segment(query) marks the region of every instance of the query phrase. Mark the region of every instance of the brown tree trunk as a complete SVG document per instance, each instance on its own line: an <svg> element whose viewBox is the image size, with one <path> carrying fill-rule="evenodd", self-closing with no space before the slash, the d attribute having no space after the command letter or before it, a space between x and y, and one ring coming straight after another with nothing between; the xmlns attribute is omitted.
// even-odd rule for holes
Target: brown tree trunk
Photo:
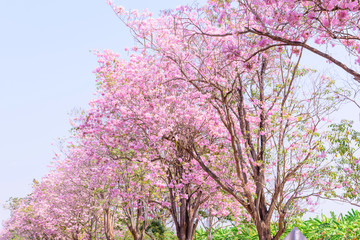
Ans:
<svg viewBox="0 0 360 240"><path fill-rule="evenodd" d="M176 224L177 232L177 236L179 240L193 240L195 234L195 230L197 226L197 221L195 221L198 209L198 206L195 207L195 209L191 207L190 200L188 200L182 199L179 213L180 221L178 221L175 217L174 220ZM195 201L200 201L200 198ZM174 213L173 216L175 215L176 216Z"/></svg>
<svg viewBox="0 0 360 240"><path fill-rule="evenodd" d="M177 236L179 240L186 240L186 237L184 232L182 228L181 231L177 233Z"/></svg>
<svg viewBox="0 0 360 240"><path fill-rule="evenodd" d="M180 232L177 233L177 236L179 240L192 240L194 239L194 235L193 231L192 231L189 229L182 228L180 231Z"/></svg>
<svg viewBox="0 0 360 240"><path fill-rule="evenodd" d="M131 228L130 231L132 235L134 240L141 240L142 239L140 235L139 237L138 230L137 232L135 228Z"/></svg>
<svg viewBox="0 0 360 240"><path fill-rule="evenodd" d="M178 230L177 231L177 236L179 240L192 240L194 239L195 231L197 225L198 224L191 221L189 220L191 219L187 219L183 222L184 223L180 225Z"/></svg>
<svg viewBox="0 0 360 240"><path fill-rule="evenodd" d="M109 208L105 208L104 211L104 223L105 235L107 240L115 240L115 236L112 221L111 212Z"/></svg>
<svg viewBox="0 0 360 240"><path fill-rule="evenodd" d="M267 223L263 221L262 220L260 224L255 224L257 225L257 229L259 236L259 240L272 240L271 234L271 230L270 223Z"/></svg>

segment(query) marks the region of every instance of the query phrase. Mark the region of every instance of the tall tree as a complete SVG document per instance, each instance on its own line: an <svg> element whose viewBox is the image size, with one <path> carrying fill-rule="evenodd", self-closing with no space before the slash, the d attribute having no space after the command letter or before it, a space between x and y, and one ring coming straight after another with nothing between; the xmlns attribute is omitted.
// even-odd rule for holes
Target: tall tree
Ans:
<svg viewBox="0 0 360 240"><path fill-rule="evenodd" d="M198 128L192 124L193 118L187 114L181 114L190 110L191 98L187 97L188 93L180 95L181 87L172 85L158 85L167 75L172 73L164 70L152 62L153 58L144 56L140 58L132 55L129 62L125 62L110 52L106 52L100 56L100 66L97 70L99 89L103 97L97 100L85 122L81 127L85 133L98 134L110 150L113 160L137 162L148 168L149 172L145 178L152 180L155 192L150 197L152 202L170 212L179 239L193 239L198 222L198 211L218 189L206 174L199 174L201 168L189 153L174 143L165 139L176 138L183 143L187 142L191 143L192 139L201 134L202 128L201 123ZM172 94L178 95L182 98L182 102ZM193 112L196 113L197 106L193 105Z"/></svg>
<svg viewBox="0 0 360 240"><path fill-rule="evenodd" d="M163 100L172 95L177 101L176 105L192 101L197 109L195 113L190 110L182 112L179 108L173 108L175 113L169 112L165 118L181 113L193 118L192 125L196 126L206 122L207 128L202 128L201 134L190 139L180 138L171 130L159 131L164 139L171 142L188 153L217 184L247 210L256 226L260 239L279 239L286 228L286 219L299 211L300 203L312 196L319 196L321 192L315 187L325 183L322 174L327 168L325 161L319 128L327 114L335 110L337 98L331 90L332 81L322 76L317 80L309 74L310 70L301 68L299 64L302 55L303 47L299 49L283 46L275 51L269 48L261 51L261 54L244 63L241 59L250 50L257 51L262 49L261 37L255 35L245 38L238 34L225 34L231 26L226 23L220 24L210 7L199 8L181 7L174 11L166 12L156 20L146 13L139 14L126 12L115 5L114 9L133 32L140 45L138 58L152 55L157 66L167 71L167 77L159 83L158 87L171 85L180 88L175 94L171 92L164 94ZM275 236L271 236L270 224L276 215L278 230ZM150 84L142 79L136 79L137 84ZM242 23L243 17L236 20ZM154 112L151 108L148 116ZM206 34L209 30L214 34Z"/></svg>

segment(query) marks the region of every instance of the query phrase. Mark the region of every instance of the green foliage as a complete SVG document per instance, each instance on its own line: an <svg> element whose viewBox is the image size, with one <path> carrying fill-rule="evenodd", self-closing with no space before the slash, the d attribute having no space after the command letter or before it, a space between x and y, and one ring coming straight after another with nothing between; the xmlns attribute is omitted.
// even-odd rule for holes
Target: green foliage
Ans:
<svg viewBox="0 0 360 240"><path fill-rule="evenodd" d="M161 222L159 224L155 219L146 230L146 233L143 239L144 240L177 240L176 234L172 231L164 227ZM122 236L115 236L115 240L132 240L134 239L132 235L129 230L124 230Z"/></svg>
<svg viewBox="0 0 360 240"><path fill-rule="evenodd" d="M279 238L282 239L296 226L305 236L309 240L340 240L347 239L356 240L360 239L360 212L356 210L352 210L344 215L342 214L338 217L332 212L330 217L326 217L325 215L307 220L296 219L287 226L286 232ZM213 240L258 240L257 232L254 224L250 224L245 222L239 225L221 229L214 234ZM207 240L205 229L198 229L196 232L196 240ZM276 231L275 225L272 225L272 232L274 236Z"/></svg>
<svg viewBox="0 0 360 240"><path fill-rule="evenodd" d="M329 179L337 184L341 184L342 188L342 193L341 197L347 200L358 202L360 202L359 192L360 192L359 186L360 176L360 168L358 150L360 147L360 133L354 130L352 124L354 124L350 121L343 120L340 124L334 124L330 125L331 131L328 135L328 139L331 143L330 154L332 154L332 160L336 166L335 171L329 172ZM338 195L335 191L331 194L335 197Z"/></svg>
<svg viewBox="0 0 360 240"><path fill-rule="evenodd" d="M337 218L333 212L329 218L322 214L321 218L312 218L306 221L303 221L298 227L308 239L309 240L313 240L322 239L326 240L347 239L359 239L360 233L360 212L353 210L349 212L344 216L342 214Z"/></svg>
<svg viewBox="0 0 360 240"><path fill-rule="evenodd" d="M220 229L213 234L213 240L257 240L259 239L255 225L248 222L244 222L236 226L234 226ZM207 240L206 230L202 229L197 229L196 234L196 240ZM273 225L272 229L274 229L273 234L275 234L275 228Z"/></svg>
<svg viewBox="0 0 360 240"><path fill-rule="evenodd" d="M22 198L10 197L7 201L5 205L4 204L4 208L10 210L12 212L16 210L21 203L22 199L23 200Z"/></svg>
<svg viewBox="0 0 360 240"><path fill-rule="evenodd" d="M329 134L329 139L333 146L331 153L333 153L342 157L353 159L356 158L354 155L356 151L360 146L360 133L354 130L352 126L353 122L352 121L342 120L340 124L332 124L330 125L332 132L330 136Z"/></svg>
<svg viewBox="0 0 360 240"><path fill-rule="evenodd" d="M148 227L146 228L146 232L150 235L154 237L155 239L164 240L166 229L165 227L160 220L152 220Z"/></svg>

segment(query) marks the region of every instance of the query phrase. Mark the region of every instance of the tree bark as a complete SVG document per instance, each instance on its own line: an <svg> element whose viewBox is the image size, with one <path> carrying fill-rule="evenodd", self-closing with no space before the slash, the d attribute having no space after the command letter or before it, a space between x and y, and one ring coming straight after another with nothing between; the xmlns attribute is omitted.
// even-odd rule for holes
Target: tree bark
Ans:
<svg viewBox="0 0 360 240"><path fill-rule="evenodd" d="M267 223L263 221L262 221L258 224L257 225L257 229L259 236L259 240L272 240L271 233L270 223Z"/></svg>
<svg viewBox="0 0 360 240"><path fill-rule="evenodd" d="M104 223L105 235L107 240L115 240L115 236L112 221L111 212L109 208L105 208L104 211Z"/></svg>
<svg viewBox="0 0 360 240"><path fill-rule="evenodd" d="M133 236L133 239L135 240L139 240L140 238L138 233L135 228L131 228L130 231Z"/></svg>

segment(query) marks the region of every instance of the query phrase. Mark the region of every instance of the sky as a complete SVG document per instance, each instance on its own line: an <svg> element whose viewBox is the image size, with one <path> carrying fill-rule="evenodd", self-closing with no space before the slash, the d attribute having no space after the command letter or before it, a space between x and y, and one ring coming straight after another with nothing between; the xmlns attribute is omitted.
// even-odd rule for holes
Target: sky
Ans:
<svg viewBox="0 0 360 240"><path fill-rule="evenodd" d="M22 197L31 192L31 184L33 179L40 180L46 173L54 155L59 138L67 137L71 127L69 123L70 113L79 108L86 109L95 91L95 77L92 72L97 66L97 59L90 51L96 49L100 50L109 49L124 54L124 48L134 44L130 33L109 7L104 0L53 0L49 1L41 0L0 0L0 110L1 114L0 121L0 205L4 205L10 197ZM161 9L173 8L179 5L191 3L191 0L119 0L118 3L129 9L142 9L146 8L157 14ZM9 212L0 208L0 222L9 217ZM344 105L345 113L353 108ZM331 204L332 208L339 209L336 204ZM320 61L310 57L315 64Z"/></svg>

